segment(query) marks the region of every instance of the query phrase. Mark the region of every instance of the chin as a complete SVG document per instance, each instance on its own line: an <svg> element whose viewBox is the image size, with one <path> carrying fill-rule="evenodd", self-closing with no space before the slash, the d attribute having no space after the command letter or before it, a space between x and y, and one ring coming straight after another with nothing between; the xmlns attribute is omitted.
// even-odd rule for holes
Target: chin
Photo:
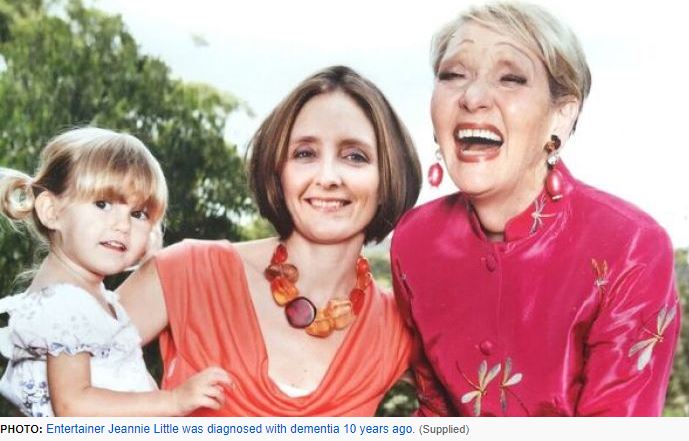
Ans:
<svg viewBox="0 0 689 441"><path fill-rule="evenodd" d="M105 264L91 270L95 273L105 277L121 273L131 266L131 265L124 266L120 264L112 265Z"/></svg>
<svg viewBox="0 0 689 441"><path fill-rule="evenodd" d="M450 176L452 180L459 190L469 196L479 196L488 192L495 187L495 182L488 173L468 173L465 171L455 173L451 173Z"/></svg>
<svg viewBox="0 0 689 441"><path fill-rule="evenodd" d="M318 229L311 230L308 234L304 235L312 242L324 244L336 244L348 241L359 235L364 235L363 230L352 230L350 225L350 228L336 229L331 228L316 230Z"/></svg>

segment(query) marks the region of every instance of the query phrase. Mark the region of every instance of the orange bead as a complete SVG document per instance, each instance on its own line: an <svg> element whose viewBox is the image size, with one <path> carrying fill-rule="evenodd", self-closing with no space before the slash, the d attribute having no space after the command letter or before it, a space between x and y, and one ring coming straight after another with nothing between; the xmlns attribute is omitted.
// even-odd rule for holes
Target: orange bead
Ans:
<svg viewBox="0 0 689 441"><path fill-rule="evenodd" d="M372 281L372 274L369 272L367 272L362 275L358 276L356 284L356 288L362 290L364 290L368 288Z"/></svg>
<svg viewBox="0 0 689 441"><path fill-rule="evenodd" d="M332 319L335 329L341 330L349 326L355 317L353 313L352 302L347 299L331 299L325 309L325 314L329 316Z"/></svg>
<svg viewBox="0 0 689 441"><path fill-rule="evenodd" d="M323 310L318 310L314 321L304 329L310 335L323 338L329 336L333 332L334 328L334 324L332 318L325 314Z"/></svg>
<svg viewBox="0 0 689 441"><path fill-rule="evenodd" d="M271 262L273 264L279 264L284 263L287 259L288 256L286 248L283 244L279 244L276 248L276 249L272 257Z"/></svg>
<svg viewBox="0 0 689 441"><path fill-rule="evenodd" d="M271 291L274 299L280 306L284 306L284 305L298 296L298 291L296 287L284 277L278 276L273 279L270 284L271 286Z"/></svg>
<svg viewBox="0 0 689 441"><path fill-rule="evenodd" d="M282 275L281 265L279 264L270 264L264 271L264 275L267 280L272 282L275 278Z"/></svg>
<svg viewBox="0 0 689 441"><path fill-rule="evenodd" d="M355 315L359 314L364 304L365 294L363 290L356 288L350 292L349 299L352 305L352 310Z"/></svg>
<svg viewBox="0 0 689 441"><path fill-rule="evenodd" d="M364 275L369 272L370 272L370 268L368 260L364 257L360 256L357 260L356 266L357 276L358 277L360 277Z"/></svg>
<svg viewBox="0 0 689 441"><path fill-rule="evenodd" d="M284 277L292 283L296 283L298 279L298 270L294 265L290 264L272 264L265 269L264 274L267 280L272 281L276 277L280 276Z"/></svg>
<svg viewBox="0 0 689 441"><path fill-rule="evenodd" d="M284 263L286 264L282 264L282 271L284 276L292 283L296 283L298 281L299 275L298 270L295 265Z"/></svg>

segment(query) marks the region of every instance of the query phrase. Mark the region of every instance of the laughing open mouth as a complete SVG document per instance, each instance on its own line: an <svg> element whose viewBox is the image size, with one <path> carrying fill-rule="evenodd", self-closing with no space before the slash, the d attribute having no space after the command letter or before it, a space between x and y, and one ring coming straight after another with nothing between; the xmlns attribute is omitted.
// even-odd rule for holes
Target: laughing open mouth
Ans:
<svg viewBox="0 0 689 441"><path fill-rule="evenodd" d="M478 150L497 147L501 147L503 143L501 135L492 131L484 129L459 129L457 133L456 137L462 146L462 150Z"/></svg>
<svg viewBox="0 0 689 441"><path fill-rule="evenodd" d="M490 127L481 128L465 127L460 126L455 132L455 138L459 145L459 149L457 155L460 160L468 162L476 162L489 160L499 156L500 149L504 142L503 136L496 128Z"/></svg>

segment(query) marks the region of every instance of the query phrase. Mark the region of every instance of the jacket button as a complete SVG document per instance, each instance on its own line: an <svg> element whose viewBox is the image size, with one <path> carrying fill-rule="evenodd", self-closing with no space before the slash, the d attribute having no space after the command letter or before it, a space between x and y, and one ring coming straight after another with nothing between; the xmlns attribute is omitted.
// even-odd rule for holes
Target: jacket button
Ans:
<svg viewBox="0 0 689 441"><path fill-rule="evenodd" d="M495 271L497 267L497 263L496 259L493 255L489 255L487 256L482 258L487 269L491 272Z"/></svg>
<svg viewBox="0 0 689 441"><path fill-rule="evenodd" d="M486 356L488 356L492 354L494 348L494 344L489 340L484 340L484 341L480 343L479 348L482 353Z"/></svg>

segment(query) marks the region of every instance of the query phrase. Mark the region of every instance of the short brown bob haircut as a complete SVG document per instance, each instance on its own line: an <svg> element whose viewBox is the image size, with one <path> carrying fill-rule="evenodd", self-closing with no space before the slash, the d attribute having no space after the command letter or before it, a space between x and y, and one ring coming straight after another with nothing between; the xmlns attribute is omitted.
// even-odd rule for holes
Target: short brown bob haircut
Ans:
<svg viewBox="0 0 689 441"><path fill-rule="evenodd" d="M381 91L372 83L350 68L343 66L333 66L324 69L303 81L284 99L277 106L263 122L250 142L249 178L249 182L261 215L270 221L283 240L290 236L294 228L293 221L285 203L281 182L281 176L287 156L290 135L295 121L303 106L315 96L336 92L341 92L349 96L357 103L373 126L376 138L380 180L379 193L379 204L376 214L365 230L365 243L372 241L380 242L391 232L401 215L415 204L419 194L421 183L421 171L419 161L410 135Z"/></svg>

